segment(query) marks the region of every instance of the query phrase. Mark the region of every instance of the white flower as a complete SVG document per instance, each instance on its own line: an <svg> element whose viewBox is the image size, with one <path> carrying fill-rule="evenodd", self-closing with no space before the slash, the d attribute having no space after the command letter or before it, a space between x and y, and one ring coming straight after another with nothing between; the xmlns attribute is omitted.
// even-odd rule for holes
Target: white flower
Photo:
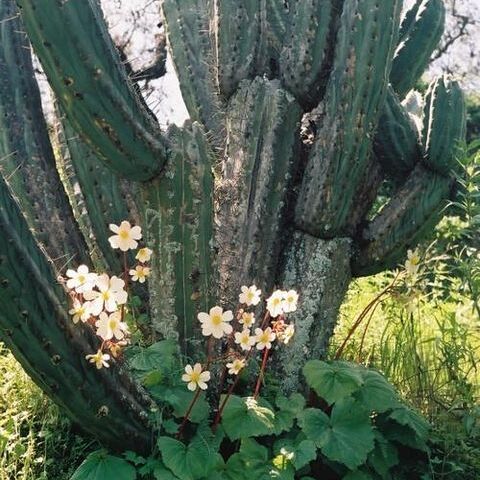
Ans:
<svg viewBox="0 0 480 480"><path fill-rule="evenodd" d="M97 276L97 273L89 272L89 268L85 265L80 265L76 271L72 269L67 270L66 274L69 279L66 283L67 289L74 290L78 293L83 293L92 290L94 287Z"/></svg>
<svg viewBox="0 0 480 480"><path fill-rule="evenodd" d="M102 350L100 349L99 349L96 354L94 354L86 355L86 359L91 363L95 363L97 369L101 369L103 367L109 368L108 360L110 360L110 355L106 354L103 354Z"/></svg>
<svg viewBox="0 0 480 480"><path fill-rule="evenodd" d="M405 262L405 269L409 275L415 275L418 271L420 262L420 258L419 254L418 249L413 250L415 251L409 250L408 249L407 255L407 259Z"/></svg>
<svg viewBox="0 0 480 480"><path fill-rule="evenodd" d="M104 340L110 340L113 338L120 340L124 338L125 334L128 330L127 324L121 321L121 311L116 311L109 315L107 313L103 312L100 314L99 319L95 324L97 328L97 335L101 337Z"/></svg>
<svg viewBox="0 0 480 480"><path fill-rule="evenodd" d="M271 348L271 342L275 341L276 335L269 326L264 330L257 328L255 331L255 335L256 347L258 350L262 350L266 348L269 349Z"/></svg>
<svg viewBox="0 0 480 480"><path fill-rule="evenodd" d="M201 364L197 363L193 366L193 369L191 365L187 365L185 368L186 373L182 375L182 381L187 382L187 388L191 391L195 391L198 387L202 390L207 390L207 383L210 379L210 371L203 371L202 373L202 368Z"/></svg>
<svg viewBox="0 0 480 480"><path fill-rule="evenodd" d="M279 290L275 290L272 294L267 300L267 309L269 312L271 317L274 318L284 313L284 292Z"/></svg>
<svg viewBox="0 0 480 480"><path fill-rule="evenodd" d="M294 290L290 290L286 292L283 292L283 309L284 313L288 313L296 311L297 307L297 304L299 296L298 293Z"/></svg>
<svg viewBox="0 0 480 480"><path fill-rule="evenodd" d="M110 224L109 226L110 230L116 234L108 238L109 241L112 248L121 250L125 252L131 249L136 249L138 245L137 240L140 240L142 237L141 228L138 226L133 226L127 221L122 221L120 225Z"/></svg>
<svg viewBox="0 0 480 480"><path fill-rule="evenodd" d="M260 302L261 290L257 289L256 285L249 286L251 287L243 286L241 288L241 292L239 296L239 301L241 304L245 304L250 307L251 305L256 306Z"/></svg>
<svg viewBox="0 0 480 480"><path fill-rule="evenodd" d="M295 328L293 324L288 324L290 325L287 325L284 331L278 334L278 339L285 344L288 344L293 336L295 332Z"/></svg>
<svg viewBox="0 0 480 480"><path fill-rule="evenodd" d="M255 317L253 313L245 312L243 312L241 318L240 318L238 323L243 324L244 328L251 328L252 326L255 322Z"/></svg>
<svg viewBox="0 0 480 480"><path fill-rule="evenodd" d="M222 307L216 306L211 308L208 314L204 312L199 313L197 317L201 323L202 335L207 336L213 335L213 337L218 339L222 338L224 334L230 334L233 330L231 325L229 324L233 319L233 313L229 310L224 313Z"/></svg>
<svg viewBox="0 0 480 480"><path fill-rule="evenodd" d="M85 323L90 317L89 304L88 302L82 304L79 300L75 299L73 304L73 308L69 310L69 314L74 316L72 319L75 324L80 320Z"/></svg>
<svg viewBox="0 0 480 480"><path fill-rule="evenodd" d="M106 274L103 274L97 277L96 285L99 291L92 290L94 291L85 292L84 297L85 299L90 301L90 305L89 308L92 315L98 316L103 309L109 312L113 312L117 310L119 305L126 304L128 295L124 288L125 282L121 279L115 276L110 277Z"/></svg>
<svg viewBox="0 0 480 480"><path fill-rule="evenodd" d="M243 350L248 351L255 345L255 341L256 341L254 336L251 336L250 331L249 329L245 329L241 332L236 332L234 335L235 340L234 340L236 344L239 344L242 349Z"/></svg>
<svg viewBox="0 0 480 480"><path fill-rule="evenodd" d="M132 281L137 281L140 283L144 283L146 279L150 274L150 268L142 265L137 265L135 268L130 270L129 273L131 277Z"/></svg>
<svg viewBox="0 0 480 480"><path fill-rule="evenodd" d="M153 252L152 251L152 250L146 247L139 249L135 257L139 262L144 263L150 261L151 256Z"/></svg>
<svg viewBox="0 0 480 480"><path fill-rule="evenodd" d="M226 365L228 369L228 373L232 375L238 375L241 370L245 367L245 359L236 359L231 362L232 363L227 363Z"/></svg>

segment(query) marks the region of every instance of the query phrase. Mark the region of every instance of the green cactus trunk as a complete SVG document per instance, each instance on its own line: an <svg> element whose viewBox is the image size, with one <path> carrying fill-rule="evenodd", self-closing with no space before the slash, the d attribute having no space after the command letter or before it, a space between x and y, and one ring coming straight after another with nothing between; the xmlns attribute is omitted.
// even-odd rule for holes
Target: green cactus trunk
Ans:
<svg viewBox="0 0 480 480"><path fill-rule="evenodd" d="M19 18L12 0L2 0L0 8L0 173L0 297L4 307L0 315L0 335L35 381L87 430L111 448L147 450L154 428L148 395L129 376L126 366L114 362L108 371L92 369L83 358L98 347L91 335L71 325L65 291L55 278L69 264L88 263L118 275L122 260L108 247L108 224L126 219L141 224L147 244L153 251L149 289L150 328L156 338L176 338L184 353L193 357L201 341L196 314L217 304L234 309L240 286L255 284L267 295L275 288L294 288L300 292L300 308L291 316L297 331L288 349L276 359L286 393L299 388L299 372L306 359L325 355L350 278L394 267L443 214L443 206L453 191L456 148L464 135L464 102L458 86L443 79L433 83L426 97L423 129L419 134L401 102L420 77L442 31L445 15L441 0L417 0L400 26L401 0L187 0L164 0L162 10L170 47L190 120L182 127L162 132L129 78L110 37L97 0L18 0ZM57 124L54 129L55 161L46 128L23 27L57 97ZM371 207L384 180L395 188L386 206L370 220Z"/></svg>

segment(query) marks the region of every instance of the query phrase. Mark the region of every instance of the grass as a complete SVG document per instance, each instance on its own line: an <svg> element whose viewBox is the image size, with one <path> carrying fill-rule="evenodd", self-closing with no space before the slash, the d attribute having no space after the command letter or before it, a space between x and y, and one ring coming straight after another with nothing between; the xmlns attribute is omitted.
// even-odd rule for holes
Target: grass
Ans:
<svg viewBox="0 0 480 480"><path fill-rule="evenodd" d="M449 268L457 269L460 260L449 255L438 255L438 245L434 244L425 253L426 260L418 276L397 281L394 287L371 308L344 348L341 358L358 362L378 368L396 387L406 401L424 413L432 424L430 464L430 475L421 479L478 480L480 473L480 320L477 307L477 298L473 297L471 286L478 282L478 277L456 277L449 274ZM341 317L331 344L331 357L335 356L338 349L350 332L355 321L378 294L391 284L395 274L384 273L373 277L358 279L352 285L342 308ZM467 275L473 275L476 270L470 269Z"/></svg>
<svg viewBox="0 0 480 480"><path fill-rule="evenodd" d="M60 411L27 376L12 355L0 343L0 480L67 480L82 460L97 444L84 440Z"/></svg>

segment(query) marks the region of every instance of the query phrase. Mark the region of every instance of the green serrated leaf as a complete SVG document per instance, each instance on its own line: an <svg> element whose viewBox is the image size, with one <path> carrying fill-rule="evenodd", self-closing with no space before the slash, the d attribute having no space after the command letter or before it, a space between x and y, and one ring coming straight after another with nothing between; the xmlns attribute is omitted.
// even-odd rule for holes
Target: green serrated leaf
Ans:
<svg viewBox="0 0 480 480"><path fill-rule="evenodd" d="M176 434L178 432L179 424L172 419L168 419L162 423L162 427L165 432L172 435Z"/></svg>
<svg viewBox="0 0 480 480"><path fill-rule="evenodd" d="M305 408L306 401L303 395L298 393L294 393L288 398L280 394L276 399L275 403L278 408L283 411L290 412L296 416Z"/></svg>
<svg viewBox="0 0 480 480"><path fill-rule="evenodd" d="M363 384L363 377L357 365L338 361L330 363L317 360L311 360L304 365L303 372L308 385L322 398L330 404L342 399L349 397L352 393L360 389Z"/></svg>
<svg viewBox="0 0 480 480"><path fill-rule="evenodd" d="M430 427L428 423L421 415L409 408L403 406L395 409L390 413L389 418L394 420L398 423L402 425L410 427L416 434L420 439L425 440L428 436L429 431Z"/></svg>
<svg viewBox="0 0 480 480"><path fill-rule="evenodd" d="M157 441L157 445L161 453L163 462L167 468L181 480L193 480L208 477L221 460L218 452L223 436L221 429L214 434L206 424L198 428L197 432L188 445L170 437L160 437Z"/></svg>
<svg viewBox="0 0 480 480"><path fill-rule="evenodd" d="M177 477L169 470L163 466L159 465L153 470L153 475L155 479L156 480L178 480L178 477Z"/></svg>
<svg viewBox="0 0 480 480"><path fill-rule="evenodd" d="M399 399L392 385L379 373L373 370L366 369L362 372L363 384L359 390L355 391L353 395L360 403L364 405L367 410L382 413L399 405Z"/></svg>
<svg viewBox="0 0 480 480"><path fill-rule="evenodd" d="M146 459L145 464L140 467L137 466L138 473L142 478L146 476L150 479L149 475L154 473L157 469L162 469L167 471L164 466L160 459L155 457L151 456ZM174 475L169 472L172 476L172 479ZM166 477L169 479L171 477Z"/></svg>
<svg viewBox="0 0 480 480"><path fill-rule="evenodd" d="M232 455L228 460L223 473L225 478L229 480L271 480L270 474L271 466L268 461L268 450L253 439L249 438L242 439L239 452Z"/></svg>
<svg viewBox="0 0 480 480"><path fill-rule="evenodd" d="M172 472L181 480L194 480L194 477L187 460L187 447L181 442L175 439L168 437L159 437L157 441L157 445L161 453L163 462L168 469Z"/></svg>
<svg viewBox="0 0 480 480"><path fill-rule="evenodd" d="M225 408L222 418L222 424L228 437L233 440L255 436L268 435L274 433L274 426L275 416L269 404L263 400L256 401L253 397L242 398L235 396L231 396Z"/></svg>
<svg viewBox="0 0 480 480"><path fill-rule="evenodd" d="M374 448L374 433L368 413L356 402L351 397L336 403L329 418L322 410L314 409L306 409L300 419L300 424L305 435L316 444L328 459L342 463L352 470L366 462L368 453Z"/></svg>
<svg viewBox="0 0 480 480"><path fill-rule="evenodd" d="M375 430L375 446L368 456L368 462L382 478L388 478L388 472L393 466L397 465L399 460L397 448L379 432Z"/></svg>
<svg viewBox="0 0 480 480"><path fill-rule="evenodd" d="M125 459L126 460L136 466L140 465L145 464L147 460L143 457L132 451L125 451L123 455Z"/></svg>
<svg viewBox="0 0 480 480"><path fill-rule="evenodd" d="M103 480L112 478L118 480L135 480L137 477L135 468L124 459L107 454L103 449L92 453L86 458L74 473L70 480Z"/></svg>
<svg viewBox="0 0 480 480"><path fill-rule="evenodd" d="M130 367L135 370L145 371L158 370L169 370L176 364L178 357L178 344L172 340L163 340L153 344L147 348L143 349L129 360Z"/></svg>
<svg viewBox="0 0 480 480"><path fill-rule="evenodd" d="M162 382L164 375L162 371L157 369L158 370L153 370L147 373L144 378L142 384L148 388L158 384Z"/></svg>
<svg viewBox="0 0 480 480"><path fill-rule="evenodd" d="M183 386L169 389L166 389L162 397L162 401L164 401L173 407L175 416L182 419L190 405L195 393L188 390ZM208 418L209 412L210 411L209 406L205 398L205 393L202 391L191 412L189 419L192 423L200 423Z"/></svg>
<svg viewBox="0 0 480 480"><path fill-rule="evenodd" d="M275 411L274 431L275 435L278 435L284 431L287 431L291 429L294 423L295 418L303 411L306 402L303 396L299 394L293 394L288 398L284 396L278 396L275 403L279 410Z"/></svg>
<svg viewBox="0 0 480 480"><path fill-rule="evenodd" d="M301 434L295 439L280 439L275 442L274 452L281 453L282 450L293 455L292 462L296 470L299 470L307 465L317 457L317 448L315 444L312 440L305 439L303 434Z"/></svg>
<svg viewBox="0 0 480 480"><path fill-rule="evenodd" d="M382 415L377 418L376 421L377 426L387 440L398 443L405 446L425 452L429 449L426 444L426 439L420 438L410 426L402 425L394 420Z"/></svg>
<svg viewBox="0 0 480 480"><path fill-rule="evenodd" d="M343 480L374 480L374 477L366 473L359 470L354 470L356 471L349 472L345 477L344 475Z"/></svg>

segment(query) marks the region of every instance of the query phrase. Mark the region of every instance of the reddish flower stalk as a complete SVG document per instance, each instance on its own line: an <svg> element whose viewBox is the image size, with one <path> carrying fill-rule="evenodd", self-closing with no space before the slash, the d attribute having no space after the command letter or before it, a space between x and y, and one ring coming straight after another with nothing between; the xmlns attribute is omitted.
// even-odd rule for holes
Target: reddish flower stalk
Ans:
<svg viewBox="0 0 480 480"><path fill-rule="evenodd" d="M201 390L198 386L195 394L184 417L181 425L177 434L177 438L180 438L183 432L185 426L188 420L192 410L195 404L198 399L201 392ZM209 370L208 369L212 361L213 341L214 341L213 337L210 337L207 344L207 360L205 370Z"/></svg>
<svg viewBox="0 0 480 480"><path fill-rule="evenodd" d="M235 388L238 383L241 374L238 374L233 384L229 388L225 397L222 403L219 407L218 411L213 424L212 425L212 429L214 433L221 419L225 407ZM246 364L250 356L254 350L253 346L247 353L245 357L245 362ZM223 384L226 376L227 369L225 367L220 392L223 388Z"/></svg>
<svg viewBox="0 0 480 480"><path fill-rule="evenodd" d="M201 389L197 387L197 389L193 398L191 402L183 419L182 423L179 428L178 432L176 436L179 440L180 439L183 433L183 431L189 418L194 406L200 395L201 391Z"/></svg>
<svg viewBox="0 0 480 480"><path fill-rule="evenodd" d="M126 252L123 252L123 277L125 285L125 290L128 294L128 271L127 256ZM122 304L121 309L121 319L122 323L124 321L125 309L125 304Z"/></svg>
<svg viewBox="0 0 480 480"><path fill-rule="evenodd" d="M262 382L266 365L270 349L266 348L264 350L261 368L259 374L256 385L254 393L254 399L256 400L258 397Z"/></svg>
<svg viewBox="0 0 480 480"><path fill-rule="evenodd" d="M391 292L401 273L402 272L398 272L391 283L372 300L365 308L360 314L348 332L346 337L341 345L338 349L335 354L334 359L337 360L341 357L344 350L350 339L365 318L371 310L371 309L375 307L382 298L382 297Z"/></svg>
<svg viewBox="0 0 480 480"><path fill-rule="evenodd" d="M234 390L239 380L239 375L237 375L235 380L234 382L230 387L218 411L212 426L212 431L215 432L218 425L221 419L224 410L226 405Z"/></svg>
<svg viewBox="0 0 480 480"><path fill-rule="evenodd" d="M222 369L222 373L221 373L219 390L217 390L221 393L224 387L227 376L227 371L228 371L226 366L225 365Z"/></svg>
<svg viewBox="0 0 480 480"><path fill-rule="evenodd" d="M234 382L230 387L221 405L220 406L212 426L212 430L215 431L221 419L222 415L227 403L240 379L238 374ZM265 349L264 355L263 357L261 370L259 376L256 387L255 392L259 391L260 387L259 385L261 377L263 376L263 371L265 367L268 356L269 349ZM267 309L267 311L260 326L263 330L268 324L270 319L270 314ZM254 347L248 351L245 357L246 362L254 350Z"/></svg>

